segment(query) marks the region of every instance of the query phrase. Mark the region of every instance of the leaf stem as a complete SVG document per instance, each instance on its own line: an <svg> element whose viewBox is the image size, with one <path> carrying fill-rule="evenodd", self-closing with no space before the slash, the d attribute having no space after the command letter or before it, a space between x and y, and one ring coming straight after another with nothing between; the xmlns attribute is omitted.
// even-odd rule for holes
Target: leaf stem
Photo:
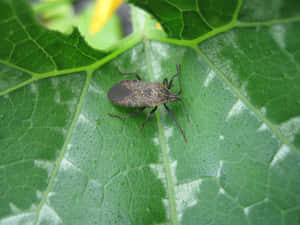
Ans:
<svg viewBox="0 0 300 225"><path fill-rule="evenodd" d="M300 22L300 17L290 17L292 18L280 19L276 19L268 21L258 22L237 22L235 26L238 27L249 27L266 26L271 26L276 24L289 23L296 22Z"/></svg>

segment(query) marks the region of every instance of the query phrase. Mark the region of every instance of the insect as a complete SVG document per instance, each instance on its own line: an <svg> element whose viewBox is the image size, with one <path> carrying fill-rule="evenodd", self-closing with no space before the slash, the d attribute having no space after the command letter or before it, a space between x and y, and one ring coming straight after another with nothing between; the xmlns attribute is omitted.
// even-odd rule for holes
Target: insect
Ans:
<svg viewBox="0 0 300 225"><path fill-rule="evenodd" d="M165 108L175 122L181 133L183 137L185 142L188 142L181 127L176 119L174 115L166 104L171 101L178 101L182 102L185 112L189 126L190 126L190 122L187 110L186 109L184 101L179 97L182 91L181 83L180 79L181 65L176 65L177 73L171 77L170 83L166 77L162 83L158 82L144 82L138 74L134 72L130 72L124 73L117 69L121 75L135 75L137 80L124 80L118 83L111 88L108 93L108 97L110 101L116 104L121 106L132 107L139 107L141 108L137 111L128 115L121 115L107 114L113 117L117 117L122 118L127 117L133 117L137 115L143 111L147 107L154 107L148 114L141 127L139 130L139 134L143 129L145 124L151 116L157 109L159 105L163 104ZM170 91L175 77L178 77L178 81L180 89L177 94Z"/></svg>

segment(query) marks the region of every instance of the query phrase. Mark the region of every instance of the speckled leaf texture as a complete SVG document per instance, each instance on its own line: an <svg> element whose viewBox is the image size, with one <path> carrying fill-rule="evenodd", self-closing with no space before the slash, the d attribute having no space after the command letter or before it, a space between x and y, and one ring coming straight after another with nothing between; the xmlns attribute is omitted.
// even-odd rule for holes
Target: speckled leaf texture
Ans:
<svg viewBox="0 0 300 225"><path fill-rule="evenodd" d="M299 225L300 217L300 13L299 0L233 0L229 1L213 0L202 1L172 0L131 1L150 12L163 26L170 38L155 35L146 29L141 29L118 48L110 52L97 51L88 46L76 29L70 36L47 30L36 21L27 0L0 0L0 225L209 225ZM141 134L136 133L150 109L135 118L123 119L109 117L106 113L127 114L135 110L113 105L106 97L110 87L124 79L116 70L116 66L127 72L137 72L145 81L162 81L165 77L170 78L176 71L174 61L182 65L181 81L183 89L181 96L185 101L191 120L191 129L187 123L181 102L168 103L189 140L185 143L173 120L162 107L150 119ZM175 79L173 92L178 90L178 83ZM144 18L136 18L142 24Z"/></svg>

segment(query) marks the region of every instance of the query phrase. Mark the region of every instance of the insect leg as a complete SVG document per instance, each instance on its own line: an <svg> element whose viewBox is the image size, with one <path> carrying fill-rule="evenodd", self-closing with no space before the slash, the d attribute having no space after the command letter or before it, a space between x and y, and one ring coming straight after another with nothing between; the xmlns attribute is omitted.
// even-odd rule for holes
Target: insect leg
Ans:
<svg viewBox="0 0 300 225"><path fill-rule="evenodd" d="M181 127L177 121L174 115L171 111L167 106L165 103L164 106L172 118L175 122L177 126L180 130L181 133L183 137L185 142L187 142L187 140Z"/></svg>
<svg viewBox="0 0 300 225"><path fill-rule="evenodd" d="M180 95L182 91L182 89L180 77L181 68L181 64L177 65L177 64L176 62L176 67L177 73L174 75L172 77L169 84L168 85L168 89L171 89L173 81L173 80L177 75L178 77L179 87L180 89L178 93L178 95Z"/></svg>
<svg viewBox="0 0 300 225"><path fill-rule="evenodd" d="M153 108L148 114L141 127L138 132L139 134L143 129L145 124L153 113L157 110L158 107L157 106Z"/></svg>
<svg viewBox="0 0 300 225"><path fill-rule="evenodd" d="M137 73L133 72L121 72L117 66L116 68L120 74L124 76L125 75L135 75L138 81L139 80L143 80L141 78Z"/></svg>
<svg viewBox="0 0 300 225"><path fill-rule="evenodd" d="M167 88L168 88L168 79L166 77L163 81L163 85Z"/></svg>
<svg viewBox="0 0 300 225"><path fill-rule="evenodd" d="M181 64L178 65L178 67L176 63L176 67L178 75L178 80L180 91L179 89L178 95L180 95L182 91L181 81L180 78L181 68Z"/></svg>
<svg viewBox="0 0 300 225"><path fill-rule="evenodd" d="M117 115L109 113L107 114L112 117L125 118L133 117L137 115L143 111L146 107L144 107L142 108L137 111L127 115Z"/></svg>
<svg viewBox="0 0 300 225"><path fill-rule="evenodd" d="M185 112L186 116L189 126L190 128L191 126L191 125L188 112L185 105L184 101L180 98L178 97L177 99L183 103L183 105Z"/></svg>
<svg viewBox="0 0 300 225"><path fill-rule="evenodd" d="M171 89L173 83L173 79L177 76L178 76L178 73L176 73L176 74L172 76L169 83L167 87L169 89Z"/></svg>

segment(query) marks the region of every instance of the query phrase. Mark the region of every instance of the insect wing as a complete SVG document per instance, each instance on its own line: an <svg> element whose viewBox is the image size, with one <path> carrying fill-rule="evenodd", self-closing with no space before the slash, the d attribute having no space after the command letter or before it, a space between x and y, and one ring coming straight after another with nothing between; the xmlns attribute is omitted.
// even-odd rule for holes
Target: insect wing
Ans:
<svg viewBox="0 0 300 225"><path fill-rule="evenodd" d="M135 80L124 80L114 86L109 90L108 97L113 103L123 106L132 107L147 107L156 106L164 103L167 101L166 94L167 96L166 89L158 82L146 82Z"/></svg>
<svg viewBox="0 0 300 225"><path fill-rule="evenodd" d="M120 105L124 105L124 101L132 94L132 91L128 89L128 87L121 82L119 83L118 83L111 88L108 93L108 98L114 103Z"/></svg>

